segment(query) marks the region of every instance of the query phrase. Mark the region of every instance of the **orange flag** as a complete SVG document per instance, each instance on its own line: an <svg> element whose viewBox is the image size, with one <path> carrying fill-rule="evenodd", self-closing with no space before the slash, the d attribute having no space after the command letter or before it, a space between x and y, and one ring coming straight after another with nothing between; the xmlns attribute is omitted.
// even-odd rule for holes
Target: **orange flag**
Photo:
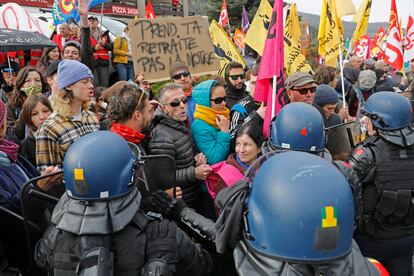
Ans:
<svg viewBox="0 0 414 276"><path fill-rule="evenodd" d="M236 28L234 33L233 38L235 45L242 49L246 48L245 47L245 40L246 34L240 30L241 29Z"/></svg>

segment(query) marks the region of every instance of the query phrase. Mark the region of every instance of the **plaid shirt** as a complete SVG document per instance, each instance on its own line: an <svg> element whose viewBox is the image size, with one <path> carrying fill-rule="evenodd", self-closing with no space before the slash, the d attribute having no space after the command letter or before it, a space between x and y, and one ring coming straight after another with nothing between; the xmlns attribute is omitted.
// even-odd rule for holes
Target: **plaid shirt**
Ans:
<svg viewBox="0 0 414 276"><path fill-rule="evenodd" d="M95 131L99 130L99 122L97 117L92 111L82 110L81 121L70 118L64 117L54 112L50 116L41 126L36 137L36 160L39 171L48 166L58 166L62 168L65 153L69 147L77 138Z"/></svg>

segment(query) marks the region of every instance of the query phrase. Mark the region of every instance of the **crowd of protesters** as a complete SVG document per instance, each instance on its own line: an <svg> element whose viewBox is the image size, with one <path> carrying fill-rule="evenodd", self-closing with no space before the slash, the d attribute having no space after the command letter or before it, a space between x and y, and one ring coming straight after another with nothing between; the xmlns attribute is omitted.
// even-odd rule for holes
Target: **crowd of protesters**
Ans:
<svg viewBox="0 0 414 276"><path fill-rule="evenodd" d="M128 27L112 43L107 32L100 33L98 17L88 16L87 9L79 6L80 26L75 23L62 24L58 27L59 33L53 37L56 47L46 48L36 63L21 64L19 60L6 61L1 65L0 116L0 205L20 215L20 189L27 180L36 176L49 174L63 169L65 156L73 142L90 133L100 130L108 130L137 145L142 155L169 155L175 162L175 185L162 187L169 196L180 198L190 207L200 214L215 221L218 215L218 208L214 201L220 191L242 179L245 172L263 153L263 145L267 145L262 133L266 104L255 101L254 97L260 62L260 58L249 71L238 62L230 62L225 69L224 82L221 76L210 76L195 80L188 65L180 61L173 62L170 67L171 81L155 93L143 73L135 74L132 61L131 44ZM414 99L414 59L410 64L411 71L402 77L382 60L368 59L364 61L353 55L345 65L343 80L337 68L320 65L313 74L298 72L285 77L286 103L307 103L318 110L326 128L361 119L360 110L371 96L379 92L400 93L404 92L409 99ZM63 192L53 188L61 184L61 179L56 177L36 182L39 190L60 197ZM109 87L109 65L111 61L117 67L119 82ZM140 193L147 195L143 185Z"/></svg>

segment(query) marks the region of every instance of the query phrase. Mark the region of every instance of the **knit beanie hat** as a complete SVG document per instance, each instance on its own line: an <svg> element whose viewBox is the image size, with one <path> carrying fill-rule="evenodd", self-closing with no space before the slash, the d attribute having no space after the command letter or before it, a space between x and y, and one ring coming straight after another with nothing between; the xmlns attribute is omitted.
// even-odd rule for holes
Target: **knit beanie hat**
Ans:
<svg viewBox="0 0 414 276"><path fill-rule="evenodd" d="M339 101L339 97L337 92L331 86L324 84L320 84L316 89L316 91L314 99L314 103L321 107L322 107L327 104L335 104Z"/></svg>
<svg viewBox="0 0 414 276"><path fill-rule="evenodd" d="M6 119L7 111L6 105L0 100L0 127L3 124L5 119Z"/></svg>
<svg viewBox="0 0 414 276"><path fill-rule="evenodd" d="M67 87L81 80L88 78L94 78L94 77L91 71L87 66L80 62L75 60L63 60L59 63L58 68L57 76L58 88L59 90Z"/></svg>
<svg viewBox="0 0 414 276"><path fill-rule="evenodd" d="M377 81L377 78L375 72L371 70L365 70L360 72L358 80L359 86L361 88L364 90L368 90L373 88L375 85Z"/></svg>
<svg viewBox="0 0 414 276"><path fill-rule="evenodd" d="M180 61L176 61L171 64L169 72L170 72L170 77L172 77L176 72L181 71L185 71L189 72L189 67L184 63Z"/></svg>

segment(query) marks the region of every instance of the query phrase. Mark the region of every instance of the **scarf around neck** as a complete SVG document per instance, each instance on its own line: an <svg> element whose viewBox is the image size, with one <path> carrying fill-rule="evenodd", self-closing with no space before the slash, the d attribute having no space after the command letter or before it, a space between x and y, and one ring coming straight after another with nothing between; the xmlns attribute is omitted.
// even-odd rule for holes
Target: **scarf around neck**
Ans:
<svg viewBox="0 0 414 276"><path fill-rule="evenodd" d="M214 110L214 109L196 104L196 109L194 115L194 119L199 119L203 121L217 129L218 129L216 122L217 115L222 115L229 120L230 120L230 110L226 107L225 110L221 111Z"/></svg>
<svg viewBox="0 0 414 276"><path fill-rule="evenodd" d="M12 142L2 139L0 139L0 151L5 153L11 161L15 163L17 160L17 154L19 147L18 145Z"/></svg>
<svg viewBox="0 0 414 276"><path fill-rule="evenodd" d="M132 129L125 125L119 123L113 122L112 122L110 130L111 131L121 136L126 140L132 143L138 144L139 143L145 138L145 135Z"/></svg>

